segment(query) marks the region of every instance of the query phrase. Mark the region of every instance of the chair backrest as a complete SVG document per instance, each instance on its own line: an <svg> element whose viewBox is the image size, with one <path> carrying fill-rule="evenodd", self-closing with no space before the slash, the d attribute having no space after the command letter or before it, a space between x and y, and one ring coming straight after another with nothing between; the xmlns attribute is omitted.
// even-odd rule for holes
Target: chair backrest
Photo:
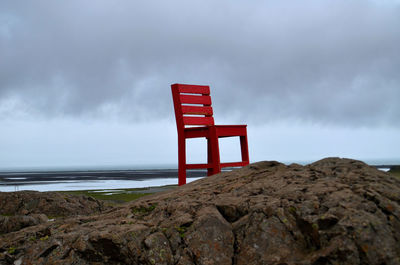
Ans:
<svg viewBox="0 0 400 265"><path fill-rule="evenodd" d="M171 86L173 99L176 119L178 130L186 127L195 125L200 126L207 126L214 125L213 112L211 104L210 90L209 86L192 85L182 84L173 84Z"/></svg>

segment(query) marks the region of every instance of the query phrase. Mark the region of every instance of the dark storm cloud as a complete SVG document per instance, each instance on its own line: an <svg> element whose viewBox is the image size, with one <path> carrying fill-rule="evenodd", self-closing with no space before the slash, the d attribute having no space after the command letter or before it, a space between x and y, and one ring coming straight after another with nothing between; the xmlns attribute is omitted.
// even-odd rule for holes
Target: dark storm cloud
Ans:
<svg viewBox="0 0 400 265"><path fill-rule="evenodd" d="M211 84L216 110L221 116L233 114L240 119L264 122L289 118L318 123L332 123L360 126L392 125L400 127L400 48L400 6L394 2L348 1L282 1L265 3L261 1L75 1L1 1L0 6L0 115L5 116L21 111L50 116L69 115L121 115L133 119L155 119L169 117L173 114L169 84L176 82Z"/></svg>

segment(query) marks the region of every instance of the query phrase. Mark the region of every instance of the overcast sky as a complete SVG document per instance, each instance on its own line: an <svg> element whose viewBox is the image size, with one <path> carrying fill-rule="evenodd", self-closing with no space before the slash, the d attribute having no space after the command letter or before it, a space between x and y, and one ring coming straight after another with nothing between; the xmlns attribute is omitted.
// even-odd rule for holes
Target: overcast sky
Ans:
<svg viewBox="0 0 400 265"><path fill-rule="evenodd" d="M172 82L211 85L216 124L248 124L250 160L310 161L329 156L342 156L371 161L400 162L400 1L341 0L329 1L226 1L127 1L120 0L78 1L25 1L1 0L0 5L0 168L78 166L107 166L165 164L177 164L177 140L170 86ZM190 160L203 163L206 154L203 140L190 140L188 154ZM232 160L239 157L237 138L221 141L222 159Z"/></svg>

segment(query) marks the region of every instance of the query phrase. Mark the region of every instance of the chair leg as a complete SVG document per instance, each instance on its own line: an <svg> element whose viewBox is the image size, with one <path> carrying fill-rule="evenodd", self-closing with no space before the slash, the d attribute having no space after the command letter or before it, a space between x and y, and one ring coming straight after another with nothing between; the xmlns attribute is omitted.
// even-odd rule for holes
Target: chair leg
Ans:
<svg viewBox="0 0 400 265"><path fill-rule="evenodd" d="M209 148L210 148L209 152L211 152L212 162L212 167L210 176L211 175L216 174L221 172L220 160L219 147L219 143L215 127L211 127L210 130L210 143Z"/></svg>
<svg viewBox="0 0 400 265"><path fill-rule="evenodd" d="M186 184L186 139L183 137L179 137L178 135L178 185L180 186Z"/></svg>
<svg viewBox="0 0 400 265"><path fill-rule="evenodd" d="M240 136L241 153L242 160L243 162L247 161L247 165L249 163L249 159L248 146L247 135L245 136Z"/></svg>
<svg viewBox="0 0 400 265"><path fill-rule="evenodd" d="M211 142L210 138L207 138L207 163L209 164L213 164L212 155L212 151ZM207 176L209 176L213 175L213 168L207 168Z"/></svg>

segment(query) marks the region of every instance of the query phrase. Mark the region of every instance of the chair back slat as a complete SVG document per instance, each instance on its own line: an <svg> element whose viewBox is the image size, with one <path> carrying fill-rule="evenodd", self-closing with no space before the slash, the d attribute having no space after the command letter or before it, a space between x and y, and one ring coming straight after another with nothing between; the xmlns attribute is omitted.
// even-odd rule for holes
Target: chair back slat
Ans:
<svg viewBox="0 0 400 265"><path fill-rule="evenodd" d="M183 114L195 115L199 115L212 116L213 114L213 112L212 107L208 106L190 106L184 105L183 107L182 105L182 110Z"/></svg>
<svg viewBox="0 0 400 265"><path fill-rule="evenodd" d="M180 98L181 104L196 104L211 105L211 97L209 96L204 96L186 95L180 95Z"/></svg>
<svg viewBox="0 0 400 265"><path fill-rule="evenodd" d="M181 84L179 87L179 92L181 93L196 94L209 95L210 93L210 88L207 86L199 86L187 85Z"/></svg>
<svg viewBox="0 0 400 265"><path fill-rule="evenodd" d="M183 117L183 121L185 125L214 125L214 121L213 117L189 117L185 116L187 117Z"/></svg>
<svg viewBox="0 0 400 265"><path fill-rule="evenodd" d="M210 90L208 86L189 85L183 84L171 84L173 98L174 102L175 114L177 123L178 131L183 129L187 126L191 126L195 125L202 126L207 126L214 125L213 110L211 104Z"/></svg>

